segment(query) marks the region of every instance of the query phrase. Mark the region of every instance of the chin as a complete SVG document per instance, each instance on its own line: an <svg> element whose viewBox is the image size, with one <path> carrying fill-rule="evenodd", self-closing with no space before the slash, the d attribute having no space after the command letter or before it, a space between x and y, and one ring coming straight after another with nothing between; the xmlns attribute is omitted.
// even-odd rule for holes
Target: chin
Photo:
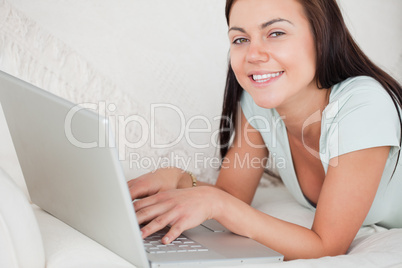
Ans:
<svg viewBox="0 0 402 268"><path fill-rule="evenodd" d="M257 100L259 101L254 100L254 101L259 107L267 109L272 109L278 107L278 104L272 101L268 100Z"/></svg>
<svg viewBox="0 0 402 268"><path fill-rule="evenodd" d="M267 109L272 109L278 107L281 103L281 102L277 97L273 96L260 96L253 94L252 93L252 97L257 106Z"/></svg>

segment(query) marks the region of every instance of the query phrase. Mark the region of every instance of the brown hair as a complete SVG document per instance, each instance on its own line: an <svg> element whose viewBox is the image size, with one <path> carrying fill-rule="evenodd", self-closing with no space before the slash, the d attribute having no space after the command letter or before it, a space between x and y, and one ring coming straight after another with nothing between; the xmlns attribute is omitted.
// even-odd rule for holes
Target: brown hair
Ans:
<svg viewBox="0 0 402 268"><path fill-rule="evenodd" d="M362 75L369 76L377 80L384 88L392 98L400 119L401 117L398 107L400 107L402 102L402 87L398 82L372 62L357 45L346 26L339 8L335 0L297 0L302 4L306 16L310 24L316 45L316 80L318 88L330 88L336 84L342 82L348 78ZM238 111L238 105L243 90L237 81L229 62L226 83L222 114L222 118L220 122L220 150L222 158L225 156L228 150L230 141L234 133L234 128L236 120L236 115ZM227 22L229 26L229 17L231 9L236 0L227 0L225 12Z"/></svg>

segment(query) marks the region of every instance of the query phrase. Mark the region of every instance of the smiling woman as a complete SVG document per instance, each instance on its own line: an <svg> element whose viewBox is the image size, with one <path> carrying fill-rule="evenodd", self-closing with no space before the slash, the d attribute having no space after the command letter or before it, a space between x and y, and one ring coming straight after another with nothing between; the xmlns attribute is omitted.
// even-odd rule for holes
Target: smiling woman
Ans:
<svg viewBox="0 0 402 268"><path fill-rule="evenodd" d="M198 215L217 218L233 231L244 233L256 239L254 231L264 235L259 241L274 247L285 241L283 252L288 259L313 257L301 251L306 246L312 248L314 241L300 238L301 232L292 231L301 226L322 236L322 247L351 234L340 234L337 239L323 236L323 228L340 231L331 227L337 221L342 224L358 214L345 211L352 205L364 203L365 184L371 180L370 176L358 187L351 185L356 176L348 177L335 186L345 185L342 194L333 198L333 207L325 206L324 197L337 188L329 185L338 158L338 168L343 167L341 157L347 155L344 150L375 146L375 136L399 142L399 133L391 129L389 119L393 117L394 129L399 129L399 120L392 103L383 101L390 95L384 91L373 98L369 84L360 85L365 78L356 79L341 77L322 87L331 89L325 112L317 111L302 125L304 135L300 143L289 137L288 128L292 114L281 115L275 108L260 108L240 85L238 98L226 97L237 105L241 98L243 106L236 113L239 123L243 113L249 117L243 120L245 132L238 131L235 136L243 135L244 139L234 145L223 161L216 153L216 142L228 62L229 41L224 12L226 0L158 0L154 1L110 0L51 1L45 0L0 0L0 69L48 91L77 103L97 105L99 113L115 122L123 167L126 179L134 178L158 168L174 165L192 172L197 180L195 188L190 175L178 169L159 169L137 180L138 189L132 188L133 195L143 191L143 195L160 198L153 208L144 206L144 212L154 213L150 220L165 220L160 225L153 223L142 231L149 232L169 221L162 217L170 212L171 224L184 229L202 219ZM10 175L0 173L0 188L6 195L0 194L0 206L21 217L3 217L10 228L0 234L0 267L10 267L10 261L19 267L55 267L61 263L65 267L124 267L133 266L90 239L34 206L35 219L23 217L29 210L20 211L16 202L7 202L7 196L16 199L15 191L7 192L3 184L11 177L29 197L5 120L0 110L0 168ZM373 202L362 226L345 255L272 264L272 267L362 267L393 267L402 262L402 228L387 229L379 225L396 226L389 219L400 217L400 201L395 199L401 192L400 171L396 170L389 185L386 179L391 177L399 146L389 144L391 152ZM402 0L335 0L340 6L349 29L363 51L379 66L402 82L402 21L400 17ZM327 15L313 16L317 7L307 8L308 2L298 1L303 7L314 35L328 27L334 31L325 20ZM320 73L323 82L336 77L337 72L329 70L339 65L325 59L317 62L317 78ZM305 175L316 170L311 163L321 165L326 173L321 190L312 188L321 184L307 183L314 175ZM263 165L277 168L286 186L276 180L259 179ZM378 163L369 161L361 165L354 164L358 172L369 173ZM347 56L345 47L336 50L336 42L344 35L341 30L333 40L329 37L322 40L335 42L328 47ZM251 206L271 216L246 218L250 215L260 215L238 199L250 201L250 195L254 198ZM219 186L232 195L225 196L219 189L207 188L203 182L214 183L220 170ZM319 147L309 134L316 124L322 127ZM320 210L341 211L346 217L324 218ZM34 219L39 225L37 232L27 234L32 228L21 230L23 224L31 224ZM146 133L155 125L154 137L149 136L147 144L137 149ZM295 22L292 17L270 17L268 13L258 25L280 18ZM254 74L254 80L264 82L272 73ZM274 31L270 37L287 38L286 31ZM221 134L230 134L231 118L226 118L228 126ZM242 46L254 41L245 37L237 42ZM269 152L254 153L253 147L268 148ZM357 202L348 202L350 195L360 195ZM175 190L168 202L162 202L170 190ZM255 182L259 183L256 194L249 193ZM9 234L16 239L12 244L8 243ZM332 254L318 250L316 256ZM182 136L180 144L169 146ZM339 226L348 233L352 227ZM210 215L211 208L222 211ZM273 217L296 224L275 221ZM246 25L232 25L247 30ZM238 88L229 86L231 94ZM198 148L212 143L208 149ZM168 238L173 239L176 233L170 233ZM310 154L296 154L307 150ZM316 221L311 228L316 210ZM308 109L312 101L305 102ZM287 24L279 21L276 26ZM347 69L345 64L338 69ZM169 148L158 148L168 144Z"/></svg>
<svg viewBox="0 0 402 268"><path fill-rule="evenodd" d="M207 219L216 219L232 232L254 239L283 254L286 259L309 258L338 255L346 252L361 226L367 224L379 224L389 227L402 227L402 200L399 193L402 189L402 167L398 165L401 140L401 115L402 89L398 82L370 61L353 40L345 25L336 0L227 0L226 5L226 17L229 28L230 58L222 115L220 139L222 162L220 173L215 185L198 182L194 188L192 176L176 168L159 169L129 182L132 199L143 198L134 204L140 224L149 222L142 230L144 238L167 225L172 225L162 242L169 243L185 230L194 227ZM280 176L290 192L300 204L316 212L314 222L310 229L278 219L250 207L265 165L236 165L234 159L266 159L269 154L287 162L279 170Z"/></svg>

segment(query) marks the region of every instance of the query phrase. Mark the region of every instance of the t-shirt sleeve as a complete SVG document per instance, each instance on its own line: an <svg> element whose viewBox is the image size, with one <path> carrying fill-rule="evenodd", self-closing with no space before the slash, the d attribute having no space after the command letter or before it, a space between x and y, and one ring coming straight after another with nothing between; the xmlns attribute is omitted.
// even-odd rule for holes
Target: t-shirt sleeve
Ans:
<svg viewBox="0 0 402 268"><path fill-rule="evenodd" d="M331 158L354 151L370 148L384 146L391 146L390 156L392 157L399 149L400 139L400 120L395 106L390 96L381 88L378 85L376 90L367 90L363 88L344 98L332 103L329 111L323 114L328 132L328 140L329 158Z"/></svg>

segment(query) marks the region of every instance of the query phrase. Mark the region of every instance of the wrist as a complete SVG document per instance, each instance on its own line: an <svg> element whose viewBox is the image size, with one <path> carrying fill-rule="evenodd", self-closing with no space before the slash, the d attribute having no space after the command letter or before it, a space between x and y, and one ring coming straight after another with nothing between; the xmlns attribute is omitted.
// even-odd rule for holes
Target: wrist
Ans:
<svg viewBox="0 0 402 268"><path fill-rule="evenodd" d="M211 206L211 219L214 219L231 231L237 234L247 237L252 237L254 230L253 228L245 228L248 220L252 214L250 214L250 206L228 193L215 187L210 187L214 189L209 189L211 196L206 197L210 200L213 200Z"/></svg>
<svg viewBox="0 0 402 268"><path fill-rule="evenodd" d="M189 171L185 171L190 177L191 181L191 185L192 187L196 187L197 185L197 179L195 175L191 172Z"/></svg>
<svg viewBox="0 0 402 268"><path fill-rule="evenodd" d="M161 176L169 180L169 182L173 188L177 189L182 188L181 185L181 181L183 176L183 172L185 172L181 169L176 167L171 166L173 167L166 167L159 169L155 172L160 172L160 176Z"/></svg>
<svg viewBox="0 0 402 268"><path fill-rule="evenodd" d="M186 188L196 187L197 185L197 179L195 175L192 172L179 169L180 171L179 179L178 183L177 188L181 189Z"/></svg>
<svg viewBox="0 0 402 268"><path fill-rule="evenodd" d="M214 201L211 205L211 211L210 218L218 221L221 222L222 218L226 217L225 216L225 205L227 201L227 195L230 195L229 194L222 190L212 186L206 186L209 188L208 191L210 195L208 199Z"/></svg>

